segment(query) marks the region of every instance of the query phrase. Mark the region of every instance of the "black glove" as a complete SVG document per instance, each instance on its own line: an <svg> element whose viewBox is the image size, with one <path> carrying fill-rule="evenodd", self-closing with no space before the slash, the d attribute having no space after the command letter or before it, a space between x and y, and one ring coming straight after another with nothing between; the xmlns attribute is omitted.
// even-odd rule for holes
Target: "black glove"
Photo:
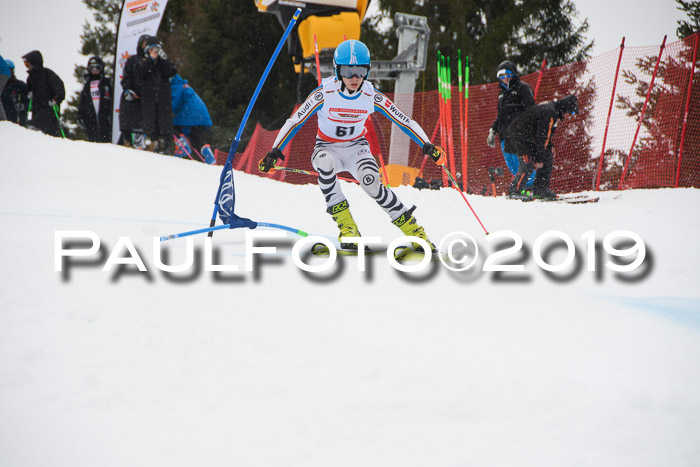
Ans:
<svg viewBox="0 0 700 467"><path fill-rule="evenodd" d="M22 103L16 103L14 106L15 111L20 112L21 112L25 109L25 105Z"/></svg>
<svg viewBox="0 0 700 467"><path fill-rule="evenodd" d="M274 174L274 167L277 160L278 159L284 160L286 158L278 148L273 148L264 158L260 160L258 167L261 172L268 172L272 171Z"/></svg>
<svg viewBox="0 0 700 467"><path fill-rule="evenodd" d="M446 154L443 148L439 146L435 146L427 142L423 147L423 154L429 157L438 165L444 165L446 162Z"/></svg>
<svg viewBox="0 0 700 467"><path fill-rule="evenodd" d="M53 108L54 107L56 107L58 105L56 100L52 99L48 101L48 105Z"/></svg>

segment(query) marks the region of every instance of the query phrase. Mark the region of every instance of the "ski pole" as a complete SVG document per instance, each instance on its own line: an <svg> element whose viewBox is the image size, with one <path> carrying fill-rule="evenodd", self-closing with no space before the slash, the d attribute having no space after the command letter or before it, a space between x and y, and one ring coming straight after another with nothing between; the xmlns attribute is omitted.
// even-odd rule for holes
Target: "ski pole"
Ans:
<svg viewBox="0 0 700 467"><path fill-rule="evenodd" d="M469 56L466 56L465 76L464 97L464 131L462 136L464 143L463 173L463 178L462 176L464 190L467 191L468 187L468 140L469 118L469 86L470 80L469 76L470 72L469 60Z"/></svg>
<svg viewBox="0 0 700 467"><path fill-rule="evenodd" d="M231 224L225 224L225 225L210 227L179 233L159 237L161 242L169 240L203 233L212 232L217 230L228 229ZM258 222L258 227L263 227L274 228L291 232L304 237L308 236L308 233L301 230L279 224Z"/></svg>
<svg viewBox="0 0 700 467"><path fill-rule="evenodd" d="M177 137L173 134L172 136L174 140L176 146L180 148L188 157L189 159L194 161L194 160L190 153Z"/></svg>
<svg viewBox="0 0 700 467"><path fill-rule="evenodd" d="M61 131L62 137L63 138L65 139L65 134L61 124L58 112L58 105L54 106L53 107L54 113L56 117L60 131Z"/></svg>
<svg viewBox="0 0 700 467"><path fill-rule="evenodd" d="M315 33L314 36L315 59L317 72L317 79L319 87L322 83L322 80L320 68L319 55L319 50L318 46L317 37Z"/></svg>
<svg viewBox="0 0 700 467"><path fill-rule="evenodd" d="M223 169L214 203L214 209L210 223L210 227L215 226L218 205L217 205L221 192L222 182L224 178L224 174L228 170L232 170L232 161L238 147L244 129L253 107L264 83L282 47L302 12L302 8L297 8L264 71L262 76L257 85L251 100L248 105L238 129L237 133L229 151L226 162ZM210 232L209 237L214 233Z"/></svg>
<svg viewBox="0 0 700 467"><path fill-rule="evenodd" d="M465 160L464 133L464 108L462 84L463 79L462 74L462 70L461 49L458 49L458 96L460 112L460 136L459 143L462 166L463 180L465 180L466 174L464 168L465 164Z"/></svg>
<svg viewBox="0 0 700 467"><path fill-rule="evenodd" d="M307 175L318 175L318 173L316 172L303 170L301 169L291 168L280 166L274 166L274 169L277 170L285 171L289 172L302 174Z"/></svg>
<svg viewBox="0 0 700 467"><path fill-rule="evenodd" d="M439 68L438 72L439 86L440 90L439 95L439 100L441 135L441 145L449 150L447 135L447 126L446 117L445 100L446 96L444 70L445 65L444 58L439 51L438 60L438 64ZM443 186L447 186L448 180L445 174L443 172Z"/></svg>
<svg viewBox="0 0 700 467"><path fill-rule="evenodd" d="M178 138L174 135L173 134L174 141L175 139L175 144L183 150L188 156L191 160L195 161L194 157L192 157L191 152L188 152L185 147ZM205 158L198 152L194 146L190 146L191 150L195 152L199 158L201 160L195 160L198 162L205 162Z"/></svg>
<svg viewBox="0 0 700 467"><path fill-rule="evenodd" d="M313 176L319 176L318 172L286 167L280 166L274 166L274 170L279 170ZM338 179L359 184L357 180L349 178L341 177L337 177Z"/></svg>
<svg viewBox="0 0 700 467"><path fill-rule="evenodd" d="M200 160L196 160L199 162L203 162L206 163L205 157L192 145L190 140L185 136L183 135L186 139L190 145L191 150L198 156ZM191 155L191 153L187 155L190 156L190 159L195 160ZM172 136L177 139L176 144L179 140L179 139L175 137L175 135ZM184 146L182 150L185 150Z"/></svg>
<svg viewBox="0 0 700 467"><path fill-rule="evenodd" d="M454 148L453 128L452 109L452 88L451 73L450 58L448 55L446 58L446 69L445 67L446 79L447 95L446 104L448 127L449 162L452 171L456 171Z"/></svg>
<svg viewBox="0 0 700 467"><path fill-rule="evenodd" d="M487 236L489 233L470 204L466 198L464 194L460 189L456 181L445 165L442 165L443 170L451 181L454 187L460 194L481 226L484 231Z"/></svg>
<svg viewBox="0 0 700 467"><path fill-rule="evenodd" d="M206 160L204 156L193 146L192 145L192 149L195 153L201 159L201 163L202 162L206 163Z"/></svg>

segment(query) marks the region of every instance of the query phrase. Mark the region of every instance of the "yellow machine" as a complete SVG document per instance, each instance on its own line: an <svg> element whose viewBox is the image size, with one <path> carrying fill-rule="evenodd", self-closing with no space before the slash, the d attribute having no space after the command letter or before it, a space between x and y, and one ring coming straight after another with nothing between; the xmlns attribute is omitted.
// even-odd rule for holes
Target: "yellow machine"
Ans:
<svg viewBox="0 0 700 467"><path fill-rule="evenodd" d="M315 64L315 57L314 34L318 44L319 54L322 58L321 70L330 69L329 59L337 45L347 39L360 39L360 25L365 16L370 0L312 0L296 1L274 0L254 0L258 11L275 14L284 28L289 21L297 7L302 7L303 11L293 31L288 40L288 49L293 58L296 73L308 72L311 67L316 73Z"/></svg>

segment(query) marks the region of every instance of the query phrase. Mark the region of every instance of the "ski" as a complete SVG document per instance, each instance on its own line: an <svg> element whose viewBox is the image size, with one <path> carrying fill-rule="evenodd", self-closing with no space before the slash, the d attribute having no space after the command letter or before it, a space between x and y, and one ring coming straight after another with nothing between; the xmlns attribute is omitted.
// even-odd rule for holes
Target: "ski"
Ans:
<svg viewBox="0 0 700 467"><path fill-rule="evenodd" d="M409 246L401 246L394 249L394 256L395 260L403 262L420 262L424 260L425 253L417 251ZM314 256L321 257L328 257L330 253L328 247L322 243L316 243L311 248L311 252ZM364 254L368 256L383 255L387 253L386 247L377 247L374 249L365 249ZM358 250L352 249L347 249L336 247L337 256L358 256ZM432 253L431 262L435 262L440 261L440 253Z"/></svg>
<svg viewBox="0 0 700 467"><path fill-rule="evenodd" d="M506 199L519 200L523 202L529 202L534 200L535 198L534 199L531 195L519 194L513 194L511 195L507 195Z"/></svg>
<svg viewBox="0 0 700 467"><path fill-rule="evenodd" d="M577 194L563 194L557 195L557 199L561 201L566 202L570 204L575 204L596 202L600 200L600 197L581 193Z"/></svg>
<svg viewBox="0 0 700 467"><path fill-rule="evenodd" d="M561 198L554 201L556 201L567 204L577 204L594 203L599 201L601 197L590 197L580 196L582 197L568 198Z"/></svg>
<svg viewBox="0 0 700 467"><path fill-rule="evenodd" d="M424 260L425 254L424 252L416 251L412 247L408 246L401 246L394 249L394 256L395 260L405 262L419 262ZM431 257L431 262L436 262L440 261L441 254L438 252L433 253L428 253Z"/></svg>
<svg viewBox="0 0 700 467"><path fill-rule="evenodd" d="M601 197L594 197L586 195L583 195L571 197L558 197L554 199L538 198L528 195L519 194L517 195L510 195L507 197L508 199L519 200L523 202L539 201L540 202L555 202L565 204L577 204L594 203L599 201Z"/></svg>
<svg viewBox="0 0 700 467"><path fill-rule="evenodd" d="M566 193L564 194L557 194L557 199L568 199L583 198L587 198L591 196L583 193Z"/></svg>
<svg viewBox="0 0 700 467"><path fill-rule="evenodd" d="M323 257L327 257L330 255L330 251L326 245L322 243L315 243L311 248L311 253L315 256ZM359 253L357 249L347 249L336 247L336 251L339 256L358 256ZM365 255L372 255L383 254L386 252L386 248L368 249L367 247L364 252Z"/></svg>
<svg viewBox="0 0 700 467"><path fill-rule="evenodd" d="M558 198L554 199L534 198L534 200L542 202L553 202L565 204L577 204L594 203L599 201L601 199L598 197L588 197L586 198L582 197L580 198Z"/></svg>

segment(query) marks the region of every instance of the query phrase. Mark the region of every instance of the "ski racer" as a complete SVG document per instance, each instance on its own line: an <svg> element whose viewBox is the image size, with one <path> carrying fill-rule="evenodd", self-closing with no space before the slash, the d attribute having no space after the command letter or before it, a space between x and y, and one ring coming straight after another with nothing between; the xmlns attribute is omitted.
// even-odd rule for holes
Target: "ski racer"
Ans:
<svg viewBox="0 0 700 467"><path fill-rule="evenodd" d="M371 82L367 81L370 69L370 53L365 44L357 40L347 40L338 45L334 54L335 75L323 79L322 85L312 91L305 101L280 130L271 150L259 163L259 171L264 172L274 171L276 161L284 158L282 151L296 133L315 113L318 117L318 129L315 148L311 156L312 165L319 174L318 183L326 202L327 210L339 228L339 240L343 237L360 237L361 235L349 209L349 204L342 192L337 179L337 173L347 171L360 182L362 189L376 201L405 236L412 236L424 239L435 253L436 248L414 216L415 206L407 208L392 191L380 182L378 165L365 138L365 122L374 111L379 112L393 122L415 142L421 146L424 154L428 156L438 165L444 165L447 156L441 147L432 145L421 127L397 108L385 95L376 90ZM341 241L341 249L357 249L357 244ZM412 242L413 249L422 252L423 248L417 242Z"/></svg>

